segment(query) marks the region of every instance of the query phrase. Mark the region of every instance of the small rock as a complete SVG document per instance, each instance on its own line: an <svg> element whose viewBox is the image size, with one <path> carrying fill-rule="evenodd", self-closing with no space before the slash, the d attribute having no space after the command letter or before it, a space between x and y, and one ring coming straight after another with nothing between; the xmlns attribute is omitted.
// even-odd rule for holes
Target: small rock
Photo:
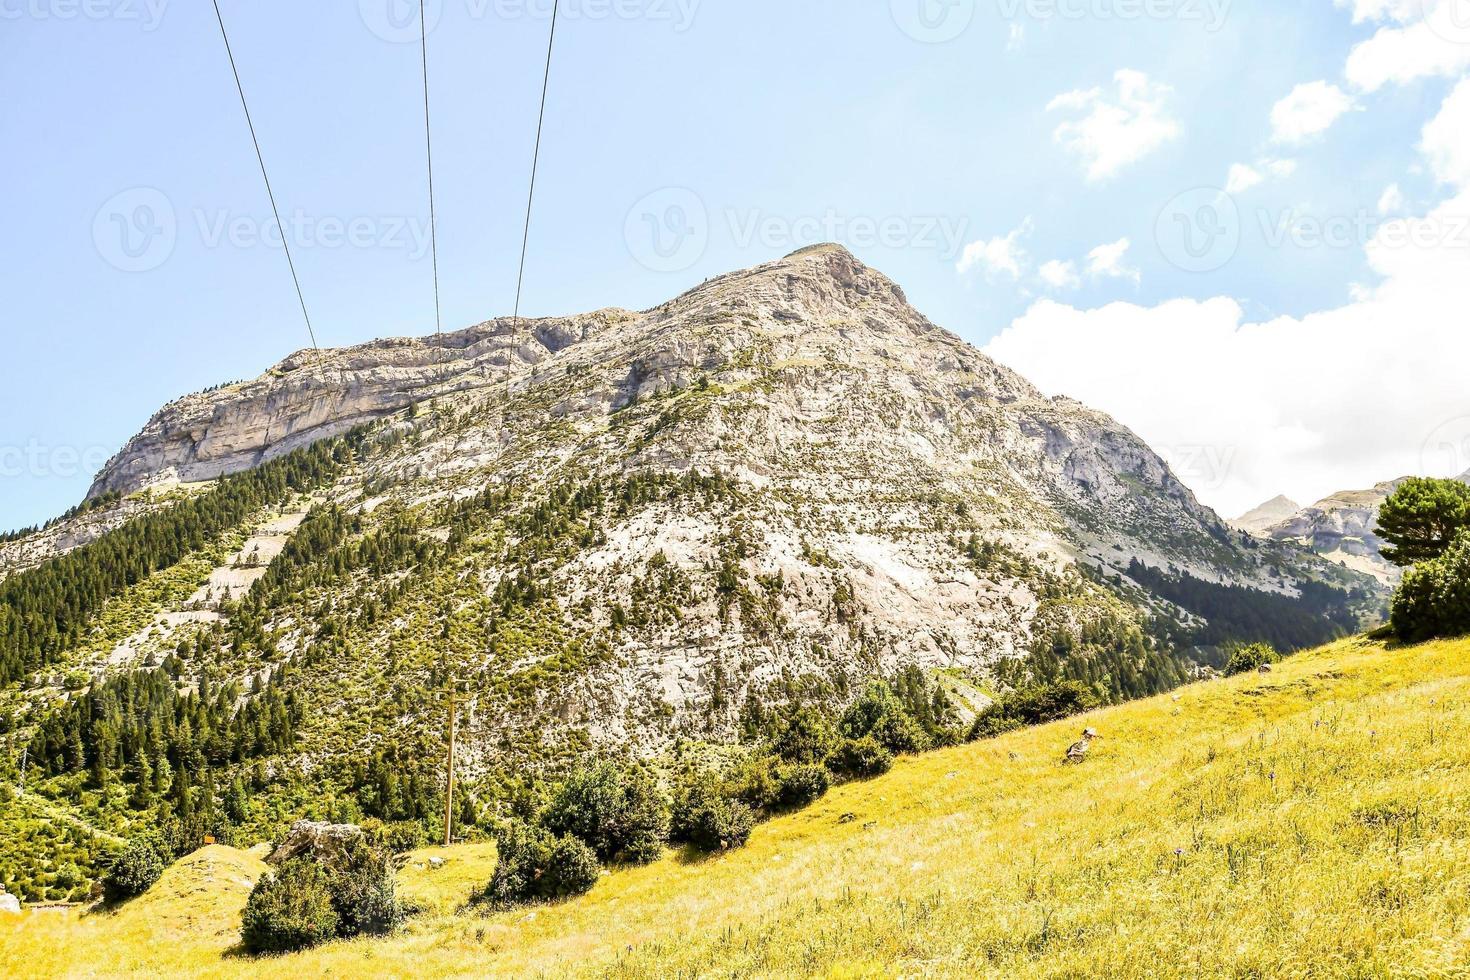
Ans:
<svg viewBox="0 0 1470 980"><path fill-rule="evenodd" d="M0 887L0 912L18 914L21 912L21 906L18 898L6 892L2 885Z"/></svg>
<svg viewBox="0 0 1470 980"><path fill-rule="evenodd" d="M443 858L437 857L430 857L428 860L429 868L436 869L442 868L445 862Z"/></svg>
<svg viewBox="0 0 1470 980"><path fill-rule="evenodd" d="M846 824L852 822L856 819L856 814L847 811L840 816L838 822L841 824Z"/></svg>

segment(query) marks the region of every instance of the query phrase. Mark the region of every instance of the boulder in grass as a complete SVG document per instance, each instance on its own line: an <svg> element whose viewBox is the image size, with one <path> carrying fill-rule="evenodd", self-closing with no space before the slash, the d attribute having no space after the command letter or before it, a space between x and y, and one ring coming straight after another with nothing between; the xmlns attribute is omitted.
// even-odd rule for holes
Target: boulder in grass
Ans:
<svg viewBox="0 0 1470 980"><path fill-rule="evenodd" d="M337 824L300 820L293 824L285 838L266 859L269 864L279 866L294 858L307 857L329 868L338 869L344 865L351 846L366 837L362 828L351 824Z"/></svg>

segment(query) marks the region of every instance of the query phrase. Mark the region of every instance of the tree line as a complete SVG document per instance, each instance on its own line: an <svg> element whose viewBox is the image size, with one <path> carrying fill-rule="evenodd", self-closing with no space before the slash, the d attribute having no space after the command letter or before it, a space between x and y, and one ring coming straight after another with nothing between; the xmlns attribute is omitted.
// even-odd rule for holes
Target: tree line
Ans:
<svg viewBox="0 0 1470 980"><path fill-rule="evenodd" d="M57 661L63 652L78 645L109 599L210 544L218 535L241 524L260 508L321 486L335 477L352 457L352 439L339 439L303 448L247 472L223 478L209 491L129 522L96 541L0 582L0 684L6 684Z"/></svg>

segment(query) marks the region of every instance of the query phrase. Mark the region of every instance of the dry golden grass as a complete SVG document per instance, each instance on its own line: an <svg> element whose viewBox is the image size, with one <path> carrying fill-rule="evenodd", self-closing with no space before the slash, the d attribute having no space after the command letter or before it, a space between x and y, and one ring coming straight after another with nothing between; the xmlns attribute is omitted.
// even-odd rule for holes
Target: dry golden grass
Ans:
<svg viewBox="0 0 1470 980"><path fill-rule="evenodd" d="M674 854L651 867L615 872L580 901L490 916L446 912L457 890L489 872L488 852L403 882L435 908L392 939L337 943L303 955L261 960L222 955L231 938L219 923L244 897L201 894L203 932L184 928L185 895L148 896L116 916L31 915L0 929L0 963L24 976L149 976L386 977L585 975L613 977L730 976L1446 976L1463 972L1470 944L1470 640L1391 650L1359 639L1290 659L1273 673L1198 685L1168 696L1095 713L1084 721L1105 735L1084 766L1064 767L1056 760L1084 722L1075 720L903 761L884 779L840 788L806 811L762 825L742 852L691 863Z"/></svg>
<svg viewBox="0 0 1470 980"><path fill-rule="evenodd" d="M452 913L466 905L475 893L482 890L493 873L495 865L495 848L492 842L480 842L446 847L427 847L411 852L400 859L401 866L397 875L398 893L404 902L425 912L443 914ZM444 863L436 868L431 862L436 859Z"/></svg>

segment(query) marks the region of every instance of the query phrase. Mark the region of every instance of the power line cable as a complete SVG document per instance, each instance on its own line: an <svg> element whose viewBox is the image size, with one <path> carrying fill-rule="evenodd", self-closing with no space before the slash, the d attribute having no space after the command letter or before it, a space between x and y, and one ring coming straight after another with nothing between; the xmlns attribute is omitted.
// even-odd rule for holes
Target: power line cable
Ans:
<svg viewBox="0 0 1470 980"><path fill-rule="evenodd" d="M283 247L313 348L319 350L296 269L291 255L287 232L282 222L270 182L256 132L252 120L219 5L218 0L212 0L236 85L249 129L259 165L276 222L281 234Z"/></svg>
<svg viewBox="0 0 1470 980"><path fill-rule="evenodd" d="M559 5L559 0L555 0L553 8L538 122L523 238L513 320L518 321L532 213L537 172L551 68Z"/></svg>
<svg viewBox="0 0 1470 980"><path fill-rule="evenodd" d="M423 79L426 150L428 173L429 210L431 230L431 250L433 273L436 321L436 338L442 331L442 322L439 279L437 260L437 239L430 112L429 83L427 51L427 32L425 8L425 0L420 0L421 40L421 55Z"/></svg>

